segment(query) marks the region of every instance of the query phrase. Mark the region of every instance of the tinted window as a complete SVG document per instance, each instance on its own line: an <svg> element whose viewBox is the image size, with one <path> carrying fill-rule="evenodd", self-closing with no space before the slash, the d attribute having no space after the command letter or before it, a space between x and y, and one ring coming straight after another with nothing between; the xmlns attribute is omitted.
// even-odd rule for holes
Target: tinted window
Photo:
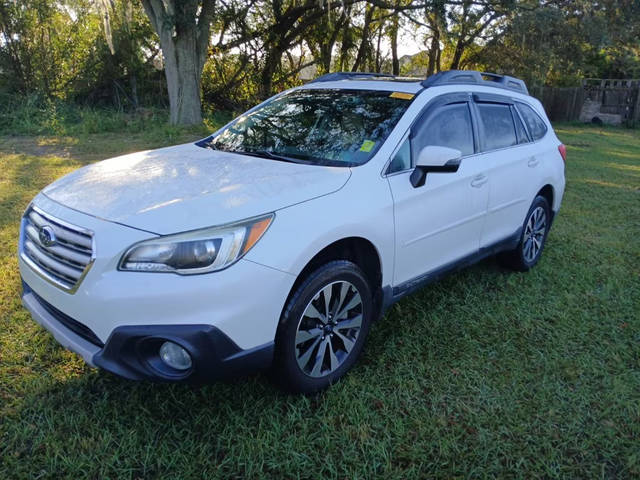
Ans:
<svg viewBox="0 0 640 480"><path fill-rule="evenodd" d="M343 166L364 164L374 155L410 104L411 100L387 91L332 89L302 89L273 99L255 111L240 116L236 121L213 138L209 146L216 149L276 159L283 156L285 160L314 164Z"/></svg>
<svg viewBox="0 0 640 480"><path fill-rule="evenodd" d="M411 168L411 158L410 145L408 140L405 140L400 148L397 152L390 164L388 169L388 173L399 172Z"/></svg>
<svg viewBox="0 0 640 480"><path fill-rule="evenodd" d="M518 143L519 144L527 143L529 140L526 131L518 113L513 106L511 108L513 117L515 124Z"/></svg>
<svg viewBox="0 0 640 480"><path fill-rule="evenodd" d="M538 140L542 138L546 134L547 128L544 122L539 116L532 108L527 105L521 103L517 103L517 108L524 120L530 134L534 140Z"/></svg>
<svg viewBox="0 0 640 480"><path fill-rule="evenodd" d="M509 147L517 144L516 134L512 114L508 105L500 104L478 104L479 114L484 126L484 150L492 150Z"/></svg>
<svg viewBox="0 0 640 480"><path fill-rule="evenodd" d="M461 103L444 106L439 108L430 115L427 118L422 124L418 126L412 142L412 148L414 152L419 152L426 146L442 146L460 150L463 155L469 155L474 153L473 135L472 131L471 116L467 103Z"/></svg>

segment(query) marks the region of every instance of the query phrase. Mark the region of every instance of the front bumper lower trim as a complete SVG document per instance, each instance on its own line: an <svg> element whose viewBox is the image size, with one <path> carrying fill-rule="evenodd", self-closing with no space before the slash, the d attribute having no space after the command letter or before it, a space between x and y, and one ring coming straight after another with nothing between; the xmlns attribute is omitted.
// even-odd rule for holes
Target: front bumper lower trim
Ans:
<svg viewBox="0 0 640 480"><path fill-rule="evenodd" d="M81 356L87 364L93 367L97 367L93 361L94 355L100 351L100 347L91 343L67 328L45 309L45 308L38 300L34 293L25 291L22 297L22 302L24 306L30 313L33 319L52 334L57 341L66 348Z"/></svg>
<svg viewBox="0 0 640 480"><path fill-rule="evenodd" d="M157 325L121 326L114 329L105 343L103 348L88 341L64 325L47 310L28 286L24 284L22 302L36 322L52 333L55 339L66 348L80 355L90 366L104 369L127 379L177 382L204 383L237 376L268 368L273 361L274 349L274 341L245 351L239 347L226 335L215 326L207 325ZM158 355L159 347L165 341L172 341L187 349L192 359L192 368L184 372L172 370L161 362Z"/></svg>
<svg viewBox="0 0 640 480"><path fill-rule="evenodd" d="M213 325L146 325L144 326L120 326L113 331L102 350L94 355L93 360L95 365L123 377L135 380L179 381L184 380L195 383L204 383L236 376L269 367L273 361L274 342L243 351L228 337ZM191 356L193 364L192 368L186 372L172 371L161 363L157 357L160 345L167 340L177 343L188 351Z"/></svg>

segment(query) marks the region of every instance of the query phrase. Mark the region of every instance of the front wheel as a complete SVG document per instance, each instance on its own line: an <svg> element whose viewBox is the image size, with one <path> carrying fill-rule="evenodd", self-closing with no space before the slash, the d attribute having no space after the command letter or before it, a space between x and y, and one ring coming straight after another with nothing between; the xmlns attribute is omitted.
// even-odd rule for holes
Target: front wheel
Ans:
<svg viewBox="0 0 640 480"><path fill-rule="evenodd" d="M540 258L547 236L550 227L551 211L548 201L543 196L537 196L534 200L528 212L523 225L520 241L516 248L513 250L500 254L499 258L502 263L509 267L519 271L527 271L537 264Z"/></svg>
<svg viewBox="0 0 640 480"><path fill-rule="evenodd" d="M319 268L306 277L288 301L277 332L274 371L275 377L282 387L292 392L313 393L322 390L338 380L353 366L361 352L371 324L373 309L371 290L364 274L358 266L349 261L332 261Z"/></svg>

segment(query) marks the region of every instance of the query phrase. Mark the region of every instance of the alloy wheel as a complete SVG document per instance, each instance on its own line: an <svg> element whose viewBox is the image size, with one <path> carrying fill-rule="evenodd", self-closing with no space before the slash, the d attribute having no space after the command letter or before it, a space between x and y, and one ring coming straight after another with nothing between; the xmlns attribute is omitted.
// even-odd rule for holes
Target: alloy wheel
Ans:
<svg viewBox="0 0 640 480"><path fill-rule="evenodd" d="M543 207L537 206L533 211L529 217L525 227L522 246L524 259L528 262L534 261L541 249L543 244L546 231L547 221L547 216Z"/></svg>
<svg viewBox="0 0 640 480"><path fill-rule="evenodd" d="M354 347L362 327L363 313L363 303L360 293L354 285L346 281L336 281L325 286L316 293L306 307L298 323L295 340L296 358L299 368L308 376L318 378L331 374L341 366L350 354Z"/></svg>

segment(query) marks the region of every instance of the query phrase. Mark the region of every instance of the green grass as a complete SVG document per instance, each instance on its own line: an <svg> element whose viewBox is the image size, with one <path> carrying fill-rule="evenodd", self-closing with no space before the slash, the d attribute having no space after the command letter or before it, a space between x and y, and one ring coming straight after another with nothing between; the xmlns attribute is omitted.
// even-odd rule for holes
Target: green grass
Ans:
<svg viewBox="0 0 640 480"><path fill-rule="evenodd" d="M85 133L56 137L0 137L0 478L469 478L638 478L640 474L640 132L621 129L558 125L557 132L568 147L567 192L540 264L526 275L504 271L491 259L430 286L396 305L372 329L364 355L352 373L328 391L312 398L283 395L262 375L201 387L130 382L86 367L78 357L59 346L49 334L35 324L20 304L20 282L15 254L19 217L30 199L49 182L80 165L123 152L181 142L203 136L203 130L181 130L156 125L138 132Z"/></svg>

